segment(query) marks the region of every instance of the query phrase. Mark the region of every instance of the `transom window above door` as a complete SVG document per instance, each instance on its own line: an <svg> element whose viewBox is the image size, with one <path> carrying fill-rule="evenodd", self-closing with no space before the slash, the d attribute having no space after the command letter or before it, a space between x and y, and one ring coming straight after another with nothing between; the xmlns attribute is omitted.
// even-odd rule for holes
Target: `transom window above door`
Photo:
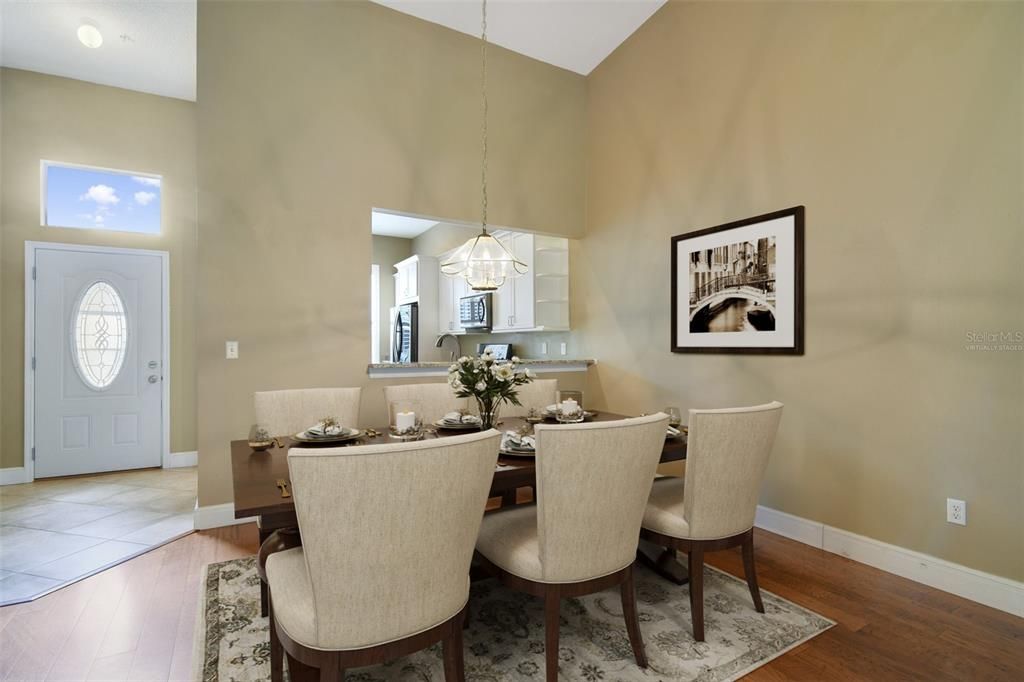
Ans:
<svg viewBox="0 0 1024 682"><path fill-rule="evenodd" d="M41 226L109 230L156 234L161 233L161 191L162 177L158 175L92 167L43 160L41 164Z"/></svg>

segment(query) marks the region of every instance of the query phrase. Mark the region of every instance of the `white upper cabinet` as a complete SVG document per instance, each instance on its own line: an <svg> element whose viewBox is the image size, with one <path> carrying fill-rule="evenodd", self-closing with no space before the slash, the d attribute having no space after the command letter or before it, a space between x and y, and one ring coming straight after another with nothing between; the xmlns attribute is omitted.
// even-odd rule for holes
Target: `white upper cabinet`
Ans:
<svg viewBox="0 0 1024 682"><path fill-rule="evenodd" d="M517 259L525 263L529 269L526 275L507 280L493 295L494 314L492 332L552 331L564 331L569 329L568 266L568 239L525 233L495 233Z"/></svg>
<svg viewBox="0 0 1024 682"><path fill-rule="evenodd" d="M419 274L420 256L413 256L394 265L396 271L395 301L396 305L419 301Z"/></svg>
<svg viewBox="0 0 1024 682"><path fill-rule="evenodd" d="M438 317L439 333L446 333L461 334L465 331L460 322L460 302L462 297L470 295L466 281L460 277L451 277L438 273ZM446 258L438 258L439 263L443 262Z"/></svg>

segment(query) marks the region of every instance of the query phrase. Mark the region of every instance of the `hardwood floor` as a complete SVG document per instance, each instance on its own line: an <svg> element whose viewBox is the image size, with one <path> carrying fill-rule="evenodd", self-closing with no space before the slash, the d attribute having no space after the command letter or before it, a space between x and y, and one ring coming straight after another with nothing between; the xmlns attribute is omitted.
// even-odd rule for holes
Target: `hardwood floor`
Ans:
<svg viewBox="0 0 1024 682"><path fill-rule="evenodd" d="M761 587L837 620L837 626L755 671L747 680L1024 680L1024 620L763 531L755 532L755 543ZM192 676L192 645L203 565L256 552L258 542L254 524L193 534L33 602L0 609L0 680L190 680ZM739 550L710 553L706 562L736 575L743 575Z"/></svg>

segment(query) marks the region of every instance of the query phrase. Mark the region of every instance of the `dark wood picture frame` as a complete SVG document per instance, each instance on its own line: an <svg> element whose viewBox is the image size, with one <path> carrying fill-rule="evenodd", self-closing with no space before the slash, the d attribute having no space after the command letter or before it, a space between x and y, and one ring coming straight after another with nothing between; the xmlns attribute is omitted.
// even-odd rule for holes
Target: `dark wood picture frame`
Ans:
<svg viewBox="0 0 1024 682"><path fill-rule="evenodd" d="M804 355L804 219L805 207L801 205L674 236L671 241L671 352L676 353L753 354L784 355ZM680 292L678 282L678 267L689 267L687 263L679 264L679 242L703 236L727 231L785 217L792 217L794 225L793 236L793 313L793 346L681 346L678 332Z"/></svg>

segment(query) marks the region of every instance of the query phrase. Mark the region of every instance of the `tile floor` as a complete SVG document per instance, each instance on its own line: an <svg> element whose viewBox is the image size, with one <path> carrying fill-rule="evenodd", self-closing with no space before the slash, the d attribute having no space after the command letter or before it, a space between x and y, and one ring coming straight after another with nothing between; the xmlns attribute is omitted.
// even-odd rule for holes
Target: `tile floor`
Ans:
<svg viewBox="0 0 1024 682"><path fill-rule="evenodd" d="M30 483L0 487L0 606L28 600L132 557L192 531L198 472L194 468L150 469L57 479L42 479Z"/></svg>

